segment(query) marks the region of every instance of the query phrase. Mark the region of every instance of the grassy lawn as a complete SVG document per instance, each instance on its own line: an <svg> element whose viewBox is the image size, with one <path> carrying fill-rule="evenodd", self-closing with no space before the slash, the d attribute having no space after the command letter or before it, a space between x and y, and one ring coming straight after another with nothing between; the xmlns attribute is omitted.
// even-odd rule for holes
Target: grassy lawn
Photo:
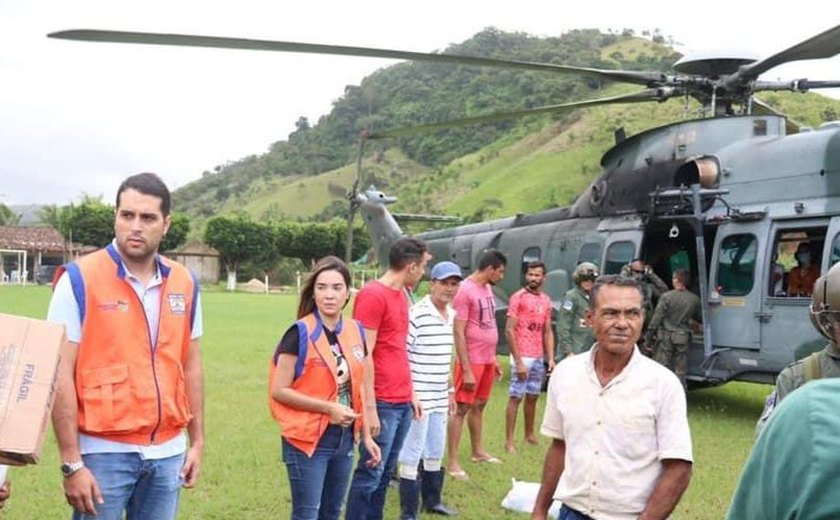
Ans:
<svg viewBox="0 0 840 520"><path fill-rule="evenodd" d="M236 294L208 292L203 295L205 334L202 344L205 365L207 442L203 472L197 489L183 492L180 519L246 519L289 518L290 505L288 486L279 451L279 433L268 412L266 379L270 354L282 331L292 320L296 303L293 296ZM753 427L769 388L763 386L733 383L717 388L693 391L688 398L695 455L695 468L692 483L673 518L682 519L720 519L724 515L742 465L751 446ZM503 466L470 464L466 434L461 450L465 468L471 475L469 482L446 481L445 499L461 511L461 520L527 518L504 510L499 505L514 479L538 482L547 441L536 447L520 447L520 453L513 456L503 454L504 407L506 399L506 382L496 386L487 411L485 437L488 450L504 459ZM15 494L2 515L13 520L69 518L69 509L64 502L55 440L49 436L41 464L26 468L13 468L10 472ZM4 287L0 287L0 312L43 318L46 312L50 292L44 287ZM389 493L386 518L398 517L397 493Z"/></svg>

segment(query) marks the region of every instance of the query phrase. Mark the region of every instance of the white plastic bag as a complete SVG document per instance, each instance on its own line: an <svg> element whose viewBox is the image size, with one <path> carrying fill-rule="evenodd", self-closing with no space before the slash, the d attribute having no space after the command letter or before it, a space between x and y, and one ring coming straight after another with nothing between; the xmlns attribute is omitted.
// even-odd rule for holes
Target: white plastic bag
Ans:
<svg viewBox="0 0 840 520"><path fill-rule="evenodd" d="M504 498L501 503L502 507L509 510L531 514L533 509L540 486L540 484L536 483L521 481L511 478L512 485L511 489ZM558 518L561 505L559 501L554 501L549 511L549 518Z"/></svg>

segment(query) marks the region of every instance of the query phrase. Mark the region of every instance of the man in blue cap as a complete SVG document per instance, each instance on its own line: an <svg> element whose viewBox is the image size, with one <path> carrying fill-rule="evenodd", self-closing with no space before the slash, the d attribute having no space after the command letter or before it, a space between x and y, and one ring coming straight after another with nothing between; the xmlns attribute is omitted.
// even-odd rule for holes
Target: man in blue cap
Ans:
<svg viewBox="0 0 840 520"><path fill-rule="evenodd" d="M457 513L442 503L441 496L444 474L441 464L445 448L448 415L454 411L455 404L450 372L454 344L453 329L455 312L450 305L463 278L461 270L455 263L444 261L438 263L431 269L430 293L411 307L407 348L411 368L412 382L423 411L421 418L412 421L399 456L398 472L400 479L401 520L417 520L419 499L422 492L423 509L428 512L449 516ZM422 472L417 470L422 458Z"/></svg>

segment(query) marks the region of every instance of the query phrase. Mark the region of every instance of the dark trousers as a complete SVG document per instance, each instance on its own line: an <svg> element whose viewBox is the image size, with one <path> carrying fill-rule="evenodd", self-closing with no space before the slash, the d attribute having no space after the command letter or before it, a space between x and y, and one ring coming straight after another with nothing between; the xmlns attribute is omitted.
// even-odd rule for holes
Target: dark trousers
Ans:
<svg viewBox="0 0 840 520"><path fill-rule="evenodd" d="M593 520L590 516L584 514L576 510L570 508L564 504L561 508L559 515L558 520Z"/></svg>

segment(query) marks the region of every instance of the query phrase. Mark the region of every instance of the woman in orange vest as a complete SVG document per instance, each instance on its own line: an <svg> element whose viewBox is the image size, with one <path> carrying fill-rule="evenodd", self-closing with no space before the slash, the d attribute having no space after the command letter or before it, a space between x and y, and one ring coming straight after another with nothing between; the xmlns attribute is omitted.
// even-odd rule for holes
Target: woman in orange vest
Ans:
<svg viewBox="0 0 840 520"><path fill-rule="evenodd" d="M363 380L367 354L362 325L354 320L342 318L342 311L348 301L351 278L346 265L335 256L328 256L318 262L302 288L296 322L286 331L276 349L272 360L270 378L270 409L282 432L282 452L290 483L292 498L292 520L338 520L345 499L354 461L353 448L360 435L367 449L375 455L372 465L379 464L380 452L363 420Z"/></svg>

